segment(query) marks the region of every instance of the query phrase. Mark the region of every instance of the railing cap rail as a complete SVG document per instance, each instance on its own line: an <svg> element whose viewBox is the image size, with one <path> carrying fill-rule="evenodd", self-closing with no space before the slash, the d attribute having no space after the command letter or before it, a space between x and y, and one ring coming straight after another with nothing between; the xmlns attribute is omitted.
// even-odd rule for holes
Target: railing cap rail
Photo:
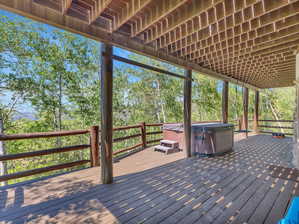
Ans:
<svg viewBox="0 0 299 224"><path fill-rule="evenodd" d="M19 140L24 139L43 138L47 138L65 136L76 135L85 134L89 133L89 130L71 130L69 131L59 131L51 132L47 132L29 133L21 134L3 135L5 134L0 135L0 141Z"/></svg>

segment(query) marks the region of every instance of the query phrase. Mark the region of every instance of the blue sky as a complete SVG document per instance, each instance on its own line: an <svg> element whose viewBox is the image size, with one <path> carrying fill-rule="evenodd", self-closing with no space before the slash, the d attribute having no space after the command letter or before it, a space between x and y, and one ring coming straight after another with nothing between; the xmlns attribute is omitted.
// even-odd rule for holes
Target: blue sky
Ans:
<svg viewBox="0 0 299 224"><path fill-rule="evenodd" d="M33 21L29 19L10 12L2 10L0 10L0 16L4 16L9 18L11 20L26 22L31 22ZM128 51L117 47L114 47L114 54L117 55L124 57L135 56L139 56L136 54ZM46 24L34 23L32 24L37 24L38 26L42 26L42 28L47 32L44 32L44 35L49 35L55 30L59 30L61 29ZM23 103L23 104L19 106L18 111L26 113L34 113L34 109L32 107L29 103ZM4 95L0 95L0 100L5 103L3 104L7 104L9 103L12 96L12 92L5 92ZM120 66L124 66L123 62L114 61L114 67L116 68ZM139 80L139 78L134 76L129 76L129 81L133 82ZM127 67L131 67L135 69L140 69L138 67L126 64ZM178 71L183 72L180 68Z"/></svg>
<svg viewBox="0 0 299 224"><path fill-rule="evenodd" d="M12 20L27 22L32 22L32 20L26 18L3 10L0 10L0 16L5 16ZM137 56L136 59L137 61L139 57L142 61L143 56L139 56L139 55L117 47L114 47L114 54L117 55L124 57ZM34 23L32 24L37 24L38 26L42 26L42 28L47 32L44 32L44 35L51 35L51 33L55 30L62 30L60 29L46 24ZM24 112L28 112L33 113L34 109L27 103L21 105L18 109L19 111ZM140 68L130 65L122 63L123 62L114 61L114 67L117 68L117 67L126 65L128 67L134 68L135 70L139 70ZM12 95L9 91L3 96L0 95L0 100L9 102ZM176 66L169 66L171 67L167 67L171 70L175 69L175 72L180 73L183 75L184 73L183 69L175 67ZM129 75L129 81L133 82L139 80L139 78L135 76L131 75L130 77ZM220 81L217 90L221 91L222 86ZM75 34L79 37L82 37L77 34ZM167 63L163 63L161 64L165 64Z"/></svg>

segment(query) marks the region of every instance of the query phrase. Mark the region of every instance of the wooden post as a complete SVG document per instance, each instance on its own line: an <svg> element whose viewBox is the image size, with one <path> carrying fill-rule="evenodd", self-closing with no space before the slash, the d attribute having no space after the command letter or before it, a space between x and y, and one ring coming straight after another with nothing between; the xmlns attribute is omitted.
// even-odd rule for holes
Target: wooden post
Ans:
<svg viewBox="0 0 299 224"><path fill-rule="evenodd" d="M90 129L90 143L91 155L90 153L91 165L93 167L98 166L100 165L99 156L99 126L92 126Z"/></svg>
<svg viewBox="0 0 299 224"><path fill-rule="evenodd" d="M238 130L241 131L242 130L243 120L243 116L240 116L238 119Z"/></svg>
<svg viewBox="0 0 299 224"><path fill-rule="evenodd" d="M299 130L299 45L297 51L295 51L296 61L296 66L295 79L296 97L295 115L294 124L294 142L298 144Z"/></svg>
<svg viewBox="0 0 299 224"><path fill-rule="evenodd" d="M299 143L298 139L299 135L299 47L298 45L297 51L293 52L295 53L296 60L295 73L295 87L296 93L295 102L294 121L293 125L294 127L294 135L293 154L293 162L296 168L297 167L299 166Z"/></svg>
<svg viewBox="0 0 299 224"><path fill-rule="evenodd" d="M248 88L244 87L243 88L243 126L245 130L246 133L246 137L248 137L248 99L249 93Z"/></svg>
<svg viewBox="0 0 299 224"><path fill-rule="evenodd" d="M184 125L185 143L185 147L186 157L191 157L191 99L192 81L190 80L185 80L184 83ZM191 79L192 77L192 70L190 69L186 69L185 72L185 76Z"/></svg>
<svg viewBox="0 0 299 224"><path fill-rule="evenodd" d="M145 122L142 122L141 125L141 136L142 144L143 148L146 148L147 144L146 143L146 127Z"/></svg>
<svg viewBox="0 0 299 224"><path fill-rule="evenodd" d="M255 133L259 133L259 91L255 91L255 98L254 113L254 131Z"/></svg>
<svg viewBox="0 0 299 224"><path fill-rule="evenodd" d="M228 123L228 89L229 85L228 81L223 81L222 98L222 117L223 123Z"/></svg>
<svg viewBox="0 0 299 224"><path fill-rule="evenodd" d="M100 75L101 83L101 176L103 184L109 184L113 182L113 166L112 162L113 150L112 146L113 140L113 127L112 116L113 110L112 112L113 78L113 62L112 58L113 52L113 48L111 45L103 43L101 47L101 77Z"/></svg>

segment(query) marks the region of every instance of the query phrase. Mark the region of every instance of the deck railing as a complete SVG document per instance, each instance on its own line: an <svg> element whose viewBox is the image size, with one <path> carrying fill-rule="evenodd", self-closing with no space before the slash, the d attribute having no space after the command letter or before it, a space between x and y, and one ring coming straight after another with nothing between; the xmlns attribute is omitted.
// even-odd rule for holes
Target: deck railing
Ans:
<svg viewBox="0 0 299 224"><path fill-rule="evenodd" d="M260 133L266 133L271 134L275 132L283 133L286 135L294 135L292 134L294 133L289 131L294 129L293 124L294 121L292 120L259 120L259 125ZM274 125L272 125L270 124L274 123ZM281 124L282 122L283 124L283 125ZM276 125L277 124L279 125ZM284 125L285 124L287 125Z"/></svg>
<svg viewBox="0 0 299 224"><path fill-rule="evenodd" d="M100 165L99 159L100 131L98 126L93 126L87 130L60 131L54 132L47 132L9 135L0 135L0 141L12 141L28 139L49 138L54 138L66 136L85 135L89 135L89 144L84 144L53 148L35 151L4 155L0 156L0 162L12 161L20 159L35 157L40 157L42 156L89 149L90 153L89 159L84 159L45 167L27 170L6 175L0 176L0 182L15 179L62 169L85 165L89 163L91 167L98 166ZM162 140L162 129L163 123L154 123L150 124L143 122L137 125L119 127L113 128L113 134L116 138L113 138L113 143L116 144L120 143L121 148L114 151L112 156L119 156L133 151L137 149L143 149ZM263 128L265 129L259 131L262 133L272 133L274 129L293 129L293 126L285 126L269 125L267 124L273 122L290 123L294 122L291 120L259 120L259 128ZM239 123L234 123L237 129ZM291 135L294 133L284 133L287 135ZM199 122L192 122L197 123L207 122L207 121L203 121ZM130 140L127 145L124 143L128 140ZM272 129L270 132L264 128ZM222 122L220 121L209 121L210 122ZM123 130L125 134L121 133Z"/></svg>
<svg viewBox="0 0 299 224"><path fill-rule="evenodd" d="M24 134L4 135L0 135L0 141L7 141L27 139L48 138L79 135L90 134L90 144L85 144L77 145L47 149L36 151L5 155L0 156L0 160L1 162L27 158L47 155L86 149L90 149L90 160L79 160L71 162L50 166L28 170L10 174L0 176L0 181L6 181L19 178L47 172L57 170L83 165L88 163L92 166L96 166L99 165L98 159L98 146L97 142L99 133L98 132L98 126L94 126L87 130L78 130L66 131L48 132L34 133Z"/></svg>
<svg viewBox="0 0 299 224"><path fill-rule="evenodd" d="M162 127L164 123L160 123L148 124L142 121L142 123L138 125L128 126L118 127L113 129L114 133L114 134L119 131L137 129L140 131L136 133L131 135L114 138L113 141L114 143L119 142L125 141L125 140L139 137L141 139L138 143L128 147L117 150L112 154L114 155L119 155L119 154L127 152L140 147L146 148L148 145L159 141L162 140L161 138L157 139L147 140L147 136L151 136L161 134L163 133L161 129L157 131L153 131L149 132L148 133L147 128L152 127Z"/></svg>
<svg viewBox="0 0 299 224"><path fill-rule="evenodd" d="M0 157L0 162L13 161L15 160L29 158L74 151L90 149L90 155L89 159L79 160L40 168L32 169L0 176L0 182L29 176L67 168L84 165L90 163L90 167L98 166L100 165L99 158L99 147L100 143L99 136L100 131L98 126L93 126L88 130L82 130L62 131L18 134L8 135L0 135L0 141L12 141L28 139L49 138L56 138L66 136L84 135L89 134L90 137L89 144L84 144L53 148L35 151L26 152L14 154L2 155ZM119 127L113 129L114 134L120 131L126 131L134 129L139 130L139 133L135 134L118 137L113 139L113 143L123 142L129 139L140 138L140 142L131 146L116 150L113 154L115 156L131 151L137 148L146 148L150 144L160 141L162 138L147 140L147 136L155 136L162 133L161 129L157 131L147 131L147 128L156 127L162 127L163 123L149 124L144 122L138 125Z"/></svg>

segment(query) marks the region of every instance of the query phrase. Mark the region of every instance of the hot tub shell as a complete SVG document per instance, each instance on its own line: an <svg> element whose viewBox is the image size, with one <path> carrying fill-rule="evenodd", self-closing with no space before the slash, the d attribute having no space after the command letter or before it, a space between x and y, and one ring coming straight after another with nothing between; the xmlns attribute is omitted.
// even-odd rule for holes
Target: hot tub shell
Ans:
<svg viewBox="0 0 299 224"><path fill-rule="evenodd" d="M234 140L233 139L234 127L232 124L214 123L199 123L197 124L192 124L191 129L191 151L192 155L213 155L222 154L231 151L233 148L233 144ZM184 132L183 124L180 123L176 124L163 124L163 139L178 141L180 149L185 149Z"/></svg>

